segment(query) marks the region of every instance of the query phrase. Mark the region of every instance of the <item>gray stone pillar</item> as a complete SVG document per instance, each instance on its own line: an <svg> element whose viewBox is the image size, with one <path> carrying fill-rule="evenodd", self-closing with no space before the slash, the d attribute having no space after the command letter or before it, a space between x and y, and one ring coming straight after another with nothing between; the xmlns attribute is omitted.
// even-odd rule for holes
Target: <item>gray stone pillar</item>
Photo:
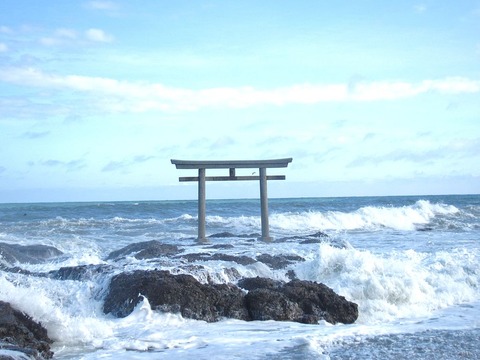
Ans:
<svg viewBox="0 0 480 360"><path fill-rule="evenodd" d="M260 189L261 211L261 223L262 235L260 239L264 241L272 241L272 239L269 235L269 223L268 204L267 183L266 168L259 168L260 185Z"/></svg>
<svg viewBox="0 0 480 360"><path fill-rule="evenodd" d="M208 242L206 235L206 198L205 175L205 168L200 168L198 171L198 242Z"/></svg>

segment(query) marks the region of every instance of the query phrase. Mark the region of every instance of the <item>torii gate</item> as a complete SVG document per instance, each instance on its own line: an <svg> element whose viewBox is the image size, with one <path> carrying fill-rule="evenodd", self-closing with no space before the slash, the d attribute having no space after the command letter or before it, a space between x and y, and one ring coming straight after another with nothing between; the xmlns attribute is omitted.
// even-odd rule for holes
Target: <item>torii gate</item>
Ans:
<svg viewBox="0 0 480 360"><path fill-rule="evenodd" d="M180 182L198 181L198 242L208 242L206 235L206 223L205 219L206 213L206 200L205 181L228 181L251 180L259 180L260 184L261 214L261 223L262 233L261 240L266 241L271 241L272 239L269 234L268 209L267 180L285 180L285 175L266 175L266 168L278 168L287 167L293 158L283 158L285 159L263 160L217 160L203 161L177 160L171 159L171 163L175 165L177 169L198 169L198 177L179 177ZM259 168L259 176L236 176L235 171L238 168ZM229 169L229 176L206 176L206 169Z"/></svg>

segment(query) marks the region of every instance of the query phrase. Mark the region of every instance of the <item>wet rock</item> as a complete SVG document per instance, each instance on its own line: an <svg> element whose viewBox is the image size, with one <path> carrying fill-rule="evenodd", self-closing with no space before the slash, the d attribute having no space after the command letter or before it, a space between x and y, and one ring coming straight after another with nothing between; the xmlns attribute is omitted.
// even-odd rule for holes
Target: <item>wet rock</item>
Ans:
<svg viewBox="0 0 480 360"><path fill-rule="evenodd" d="M0 243L0 256L3 260L5 262L9 264L14 264L17 262L21 263L25 263L36 264L44 262L60 256L64 253L54 247L45 245L28 245L24 246L15 244Z"/></svg>
<svg viewBox="0 0 480 360"><path fill-rule="evenodd" d="M420 227L415 230L420 231L426 232L429 231L433 231L433 228L431 227L426 226L428 227Z"/></svg>
<svg viewBox="0 0 480 360"><path fill-rule="evenodd" d="M211 258L211 260L235 262L241 265L248 265L252 264L256 262L257 261L247 256L237 256L219 253L215 253Z"/></svg>
<svg viewBox="0 0 480 360"><path fill-rule="evenodd" d="M109 265L78 265L80 266L66 267L61 267L60 269L51 271L48 274L49 277L60 280L79 280L79 281L92 278L94 276L112 271L113 267Z"/></svg>
<svg viewBox="0 0 480 360"><path fill-rule="evenodd" d="M7 272L20 274L27 275L38 276L42 276L42 274L32 272L21 268L17 266L12 267L8 266L6 266L0 263L0 270Z"/></svg>
<svg viewBox="0 0 480 360"><path fill-rule="evenodd" d="M230 244L217 244L207 247L210 249L221 249L226 250L235 248L234 247L234 246Z"/></svg>
<svg viewBox="0 0 480 360"><path fill-rule="evenodd" d="M53 353L50 349L50 345L52 341L48 336L45 328L38 323L34 321L27 315L15 309L8 303L0 301L0 349L4 349L19 353L28 358L35 359L49 359L53 357Z"/></svg>
<svg viewBox="0 0 480 360"><path fill-rule="evenodd" d="M169 256L176 255L182 251L175 245L165 244L160 242L156 240L151 241L135 243L128 245L118 250L112 252L108 255L107 260L117 260L126 256L133 254L136 259L149 259L158 258L164 256Z"/></svg>
<svg viewBox="0 0 480 360"><path fill-rule="evenodd" d="M210 235L209 234L209 238L231 238L236 237L235 235L229 232L220 232L222 233L217 233Z"/></svg>
<svg viewBox="0 0 480 360"><path fill-rule="evenodd" d="M330 237L327 234L320 231L315 233L307 235L299 235L280 238L279 241L282 241L303 240L299 243L303 244L314 243L318 243L322 242L322 239Z"/></svg>
<svg viewBox="0 0 480 360"><path fill-rule="evenodd" d="M309 281L293 280L282 286L281 291L284 294L291 300L298 303L306 315L317 317L320 320L324 320L332 324L341 323L347 324L354 323L358 317L358 305L347 300L344 297L337 294L330 288L323 284Z"/></svg>
<svg viewBox="0 0 480 360"><path fill-rule="evenodd" d="M225 284L219 285L202 284L190 275L173 275L166 271L135 271L131 273L123 273L113 277L104 304L104 312L119 317L124 317L130 314L141 299L141 295L145 296L149 301L153 309L168 312L179 312L184 317L210 322L217 321L224 317L248 320L249 318L246 308L244 294L241 289L234 286Z"/></svg>
<svg viewBox="0 0 480 360"><path fill-rule="evenodd" d="M213 322L225 317L246 320L260 320L295 321L305 323L314 324L321 320L333 323L353 323L358 317L358 306L339 295L325 285L308 281L294 280L287 283L266 278L249 278L238 281L238 286L223 284L202 284L190 275L181 274L173 275L166 271L138 271L130 273L123 273L113 277L104 304L104 312L119 317L124 317L130 314L141 299L143 294L148 299L153 309L168 312L180 313L184 317ZM249 290L247 294L239 288Z"/></svg>
<svg viewBox="0 0 480 360"><path fill-rule="evenodd" d="M304 245L307 244L318 244L323 242L325 240L323 240L319 238L308 238L310 239L306 239L300 242L300 244Z"/></svg>
<svg viewBox="0 0 480 360"><path fill-rule="evenodd" d="M330 288L323 284L308 281L294 280L287 283L270 279L256 277L258 278L243 279L238 282L239 286L249 291L247 298L247 304L250 306L255 303L264 305L254 307L254 313L250 312L250 316L255 319L260 319L263 317L272 317L271 320L281 320L287 317L288 318L295 321L307 323L315 323L321 320L324 320L332 324L341 323L349 324L355 322L358 317L358 305L337 294ZM291 302L297 304L302 311L299 315L283 300L287 299ZM272 302L276 295L280 300L277 302ZM262 307L265 308L265 314L262 314ZM292 319L291 318L294 314L298 315ZM254 296L253 300L248 297Z"/></svg>
<svg viewBox="0 0 480 360"><path fill-rule="evenodd" d="M286 267L291 264L298 262L305 261L305 259L299 256L295 255L277 255L273 256L268 254L262 254L257 256L257 260L267 265L271 268L275 270L281 269Z"/></svg>
<svg viewBox="0 0 480 360"><path fill-rule="evenodd" d="M184 254L178 257L186 260L190 262L201 261L226 261L233 262L237 263L241 265L248 265L252 264L256 262L256 260L251 258L247 256L238 256L221 253L209 254L211 253L192 253L188 254Z"/></svg>
<svg viewBox="0 0 480 360"><path fill-rule="evenodd" d="M264 289L258 288L248 292L246 296L246 302L250 317L254 320L265 320L288 321L295 321L303 316L303 312L297 303L292 301L282 293L271 289Z"/></svg>
<svg viewBox="0 0 480 360"><path fill-rule="evenodd" d="M207 236L210 238L254 238L256 239L260 237L260 234L256 233L246 234L235 234L228 232L220 232L222 233L217 233Z"/></svg>
<svg viewBox="0 0 480 360"><path fill-rule="evenodd" d="M254 277L256 278L244 278L238 281L238 286L244 289L249 291L257 289L276 289L283 285L283 282L276 280L275 280L268 278L258 277Z"/></svg>

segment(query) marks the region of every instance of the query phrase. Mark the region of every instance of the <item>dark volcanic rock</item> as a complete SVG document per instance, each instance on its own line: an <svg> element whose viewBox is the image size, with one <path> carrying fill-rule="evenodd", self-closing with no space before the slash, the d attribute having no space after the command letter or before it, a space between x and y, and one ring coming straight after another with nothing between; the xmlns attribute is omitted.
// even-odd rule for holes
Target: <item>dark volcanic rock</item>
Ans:
<svg viewBox="0 0 480 360"><path fill-rule="evenodd" d="M211 246L210 246L207 248L214 249L232 249L235 247L231 244L216 244Z"/></svg>
<svg viewBox="0 0 480 360"><path fill-rule="evenodd" d="M304 240L300 242L301 244L316 243L322 242L321 238L328 238L328 234L327 234L320 231L312 234L299 236L299 235L280 238L279 241L280 241Z"/></svg>
<svg viewBox="0 0 480 360"><path fill-rule="evenodd" d="M357 304L347 301L344 297L337 294L330 288L323 284L308 281L292 280L284 285L281 289L282 293L286 295L291 300L298 303L306 315L311 315L317 317L333 324L340 323L349 324L355 322L358 317L358 308Z"/></svg>
<svg viewBox="0 0 480 360"><path fill-rule="evenodd" d="M258 277L254 277L256 278L244 278L238 281L238 286L248 291L258 289L276 289L283 285L284 283L280 281L275 280L268 278Z"/></svg>
<svg viewBox="0 0 480 360"><path fill-rule="evenodd" d="M80 280L89 279L94 276L108 272L113 271L113 267L109 265L78 265L80 266L66 267L61 267L60 269L51 271L48 274L49 277L60 280Z"/></svg>
<svg viewBox="0 0 480 360"><path fill-rule="evenodd" d="M303 312L297 303L293 302L280 292L269 289L255 289L248 292L246 296L247 307L252 320L265 320L288 321L295 321L303 316Z"/></svg>
<svg viewBox="0 0 480 360"><path fill-rule="evenodd" d="M46 329L39 324L35 322L27 315L19 311L12 308L10 304L0 301L0 348L11 350L23 353L33 359L49 359L53 357L53 352L49 349L52 342L48 337Z"/></svg>
<svg viewBox="0 0 480 360"><path fill-rule="evenodd" d="M189 254L183 254L179 257L186 260L190 262L199 261L225 261L234 262L243 265L248 265L252 264L256 262L256 260L251 258L247 256L238 256L220 253L211 254L209 253L191 253Z"/></svg>
<svg viewBox="0 0 480 360"><path fill-rule="evenodd" d="M305 261L305 259L299 256L295 255L277 255L273 256L268 254L262 254L257 256L257 260L267 265L273 269L276 270L284 268L289 265L296 262Z"/></svg>
<svg viewBox="0 0 480 360"><path fill-rule="evenodd" d="M211 260L215 260L226 261L235 262L241 265L248 265L252 264L256 262L257 261L247 256L236 256L225 254L219 253L215 253L211 258Z"/></svg>
<svg viewBox="0 0 480 360"><path fill-rule="evenodd" d="M117 260L128 255L133 254L135 258L140 259L149 259L156 258L164 256L170 256L175 255L181 252L176 245L166 244L160 242L156 240L151 241L135 243L129 245L121 249L111 252L107 258L109 260Z"/></svg>
<svg viewBox="0 0 480 360"><path fill-rule="evenodd" d="M123 273L113 277L104 304L104 312L119 317L124 317L130 314L141 299L142 295L148 299L153 309L168 312L181 313L183 317L213 322L225 317L246 320L275 320L282 321L286 320L314 324L321 320L333 323L352 323L358 318L358 308L356 304L348 301L323 284L306 281L294 280L287 283L265 278L255 278L243 279L238 282L238 286L248 291L247 295L238 287L231 285L202 284L190 275L173 275L166 271L138 271L130 273Z"/></svg>
<svg viewBox="0 0 480 360"><path fill-rule="evenodd" d="M184 317L212 322L217 321L223 317L229 317L248 321L248 312L245 305L244 293L238 288L227 284L219 285L202 284L190 275L173 275L166 271L155 271L136 271L132 273L123 273L113 277L104 304L104 312L113 314L118 317L124 317L130 314L143 295L148 299L153 309L169 312L180 312Z"/></svg>
<svg viewBox="0 0 480 360"><path fill-rule="evenodd" d="M236 237L235 235L229 232L220 232L222 233L217 233L210 235L209 234L209 238L231 238Z"/></svg>
<svg viewBox="0 0 480 360"><path fill-rule="evenodd" d="M250 316L255 319L260 319L264 317L274 320L282 320L285 318L296 321L308 323L315 323L320 320L324 320L333 324L340 323L338 322L347 324L355 322L358 317L358 308L357 304L347 301L344 297L337 294L331 289L323 284L308 281L294 280L287 283L270 279L262 278L255 278L243 279L238 282L239 286L249 291L247 298L248 307L256 302L264 305L262 306L255 306L253 314L250 307L249 308ZM296 312L287 306L284 299L288 299L291 302L296 304L303 312L293 319L290 319ZM276 295L280 299L276 302L272 300ZM253 300L248 297L254 296ZM262 313L264 307L265 314Z"/></svg>
<svg viewBox="0 0 480 360"><path fill-rule="evenodd" d="M17 262L22 263L38 264L59 256L64 254L62 252L54 247L45 245L29 245L25 246L14 244L0 243L0 254L4 261L10 264L13 264Z"/></svg>
<svg viewBox="0 0 480 360"><path fill-rule="evenodd" d="M207 236L210 238L253 238L255 239L261 236L257 233L245 234L235 234L228 232L220 232L222 233L217 233Z"/></svg>

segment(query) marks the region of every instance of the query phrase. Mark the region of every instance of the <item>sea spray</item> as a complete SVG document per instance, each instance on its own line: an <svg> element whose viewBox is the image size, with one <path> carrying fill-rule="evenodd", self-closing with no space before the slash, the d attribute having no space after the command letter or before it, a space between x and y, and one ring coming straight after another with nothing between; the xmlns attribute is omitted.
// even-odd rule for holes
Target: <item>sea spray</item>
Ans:
<svg viewBox="0 0 480 360"><path fill-rule="evenodd" d="M461 249L453 253L440 251L432 254L420 253L410 250L385 254L375 254L370 251L335 247L327 243L321 243L313 259L297 266L294 271L302 279L323 282L350 300L359 304L359 322L370 324L395 320L401 318L416 316L427 316L435 310L479 299L480 259L478 252L472 253Z"/></svg>
<svg viewBox="0 0 480 360"><path fill-rule="evenodd" d="M400 230L415 230L418 226L427 224L438 215L454 215L460 211L454 206L441 204L432 204L428 201L419 200L413 205L397 207L393 206L388 207L368 206L362 207L357 210L349 212L339 211L315 211L311 210L306 212L273 214L271 222L273 227L277 227L283 230L298 230L307 228L314 230L375 230L386 228Z"/></svg>
<svg viewBox="0 0 480 360"><path fill-rule="evenodd" d="M61 281L42 277L34 277L17 274L4 275L0 277L0 298L4 301L8 302L17 309L24 312L43 325L47 330L49 336L52 340L67 344L89 343L111 333L111 328L101 312L101 301L98 295L98 282Z"/></svg>

